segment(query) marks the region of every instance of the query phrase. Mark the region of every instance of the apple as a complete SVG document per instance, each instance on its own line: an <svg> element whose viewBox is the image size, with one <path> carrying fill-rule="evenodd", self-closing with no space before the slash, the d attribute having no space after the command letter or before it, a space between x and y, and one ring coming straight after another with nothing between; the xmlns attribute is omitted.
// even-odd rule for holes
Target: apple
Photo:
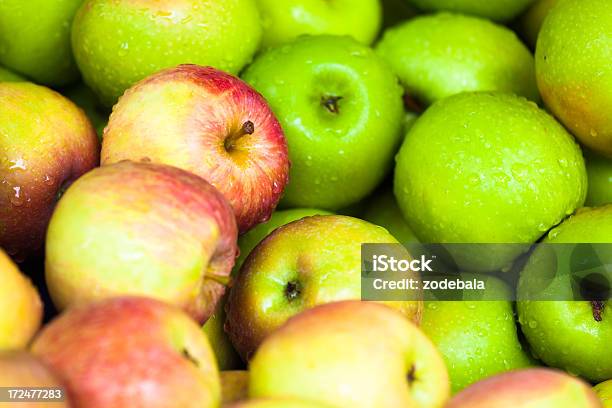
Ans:
<svg viewBox="0 0 612 408"><path fill-rule="evenodd" d="M404 218L398 206L394 196L392 190L385 190L379 194L375 194L368 204L362 218L367 221L385 228L402 244L416 244L419 242L414 233Z"/></svg>
<svg viewBox="0 0 612 408"><path fill-rule="evenodd" d="M612 159L612 120L606 107L612 105L612 67L610 63L610 43L601 39L612 37L612 9L608 0L563 0L551 9L544 21L538 37L535 59L537 83L544 102L550 110L583 145Z"/></svg>
<svg viewBox="0 0 612 408"><path fill-rule="evenodd" d="M446 363L453 393L457 392L469 385L482 379L501 372L528 367L534 363L520 342L512 304L504 299L511 299L511 292L503 281L492 276L487 278L485 295L491 300L469 300L470 291L463 292L469 298L462 301L426 301L422 317L421 328L441 353ZM462 278L466 280L484 277L473 274L463 273Z"/></svg>
<svg viewBox="0 0 612 408"><path fill-rule="evenodd" d="M83 109L95 128L100 142L102 139L104 129L108 121L111 112L100 106L95 95L92 90L82 83L80 83L64 90L63 94L77 105Z"/></svg>
<svg viewBox="0 0 612 408"><path fill-rule="evenodd" d="M308 401L290 398L266 398L264 399L255 399L239 402L228 406L227 408L330 408L330 406Z"/></svg>
<svg viewBox="0 0 612 408"><path fill-rule="evenodd" d="M596 392L602 403L604 408L612 408L612 379L598 384L594 387L594 391Z"/></svg>
<svg viewBox="0 0 612 408"><path fill-rule="evenodd" d="M403 110L401 89L395 76L385 62L369 48L348 37L328 36L304 36L289 44L269 50L258 57L243 75L244 79L262 93L279 119L286 135L292 164L290 180L281 203L287 208L304 207L319 208L334 211L358 202L369 194L383 179L392 165L393 157L402 138L401 131Z"/></svg>
<svg viewBox="0 0 612 408"><path fill-rule="evenodd" d="M560 368L594 382L604 381L612 378L612 354L609 350L609 346L612 342L612 315L607 301L589 301L573 300L573 273L555 273L557 263L563 264L555 257L551 268L545 263L547 248L543 246L535 251L521 272L517 294L519 300L517 307L522 330L534 354L549 366ZM543 244L612 243L612 204L600 207L583 209L550 231ZM594 248L603 263L609 266L612 262L609 249L604 248L600 249ZM546 288L540 289L538 282L552 273L556 274L547 283Z"/></svg>
<svg viewBox="0 0 612 408"><path fill-rule="evenodd" d="M509 28L484 19L460 14L438 13L439 14L419 16L387 30L376 47L377 53L387 61L399 78L407 94L414 98L419 106L427 106L436 101L455 94L472 91L501 91L515 93L535 101L540 100L536 83L533 55L528 49ZM504 49L504 53L495 53L499 49Z"/></svg>
<svg viewBox="0 0 612 408"><path fill-rule="evenodd" d="M168 1L130 0L87 0L76 15L72 30L72 44L77 63L85 81L98 96L103 104L109 107L113 105L125 90L146 77L164 69L187 63L212 66L236 74L249 62L259 47L262 31L259 14L255 0L176 0Z"/></svg>
<svg viewBox="0 0 612 408"><path fill-rule="evenodd" d="M26 347L41 325L43 314L43 305L37 290L26 276L21 273L17 267L1 248L0 251L0 295L0 316L0 350L9 349L20 349Z"/></svg>
<svg viewBox="0 0 612 408"><path fill-rule="evenodd" d="M42 251L45 232L52 212L58 198L68 185L99 163L99 144L94 130L84 113L70 101L50 89L27 82L0 82L0 184L0 246L18 261Z"/></svg>
<svg viewBox="0 0 612 408"><path fill-rule="evenodd" d="M448 376L442 359L435 347L419 329L401 314L390 308L376 303L355 301L345 301L321 305L303 312L291 319L267 338L256 353L250 365L249 396L254 398L265 397L290 397L316 401L334 406L359 408L390 407L442 407L449 395Z"/></svg>
<svg viewBox="0 0 612 408"><path fill-rule="evenodd" d="M62 86L74 81L78 78L79 74L72 53L70 39L71 25L74 17L83 0L56 0L52 1L44 0L1 0L0 5L0 63L1 64L40 83L52 86Z"/></svg>
<svg viewBox="0 0 612 408"><path fill-rule="evenodd" d="M221 371L220 376L222 403L227 404L245 399L247 398L248 392L248 383L249 375L248 371L238 370L231 370L227 371Z"/></svg>
<svg viewBox="0 0 612 408"><path fill-rule="evenodd" d="M243 262L254 247L270 233L277 228L288 223L302 218L307 216L329 214L331 214L323 210L311 209L291 209L275 211L268 221L258 225L238 238L238 243L240 255L236 260L232 275L235 279ZM243 364L241 359L236 352L227 334L224 329L224 325L226 320L225 305L227 301L227 294L225 294L218 303L214 313L206 322L202 328L210 341L220 369L225 370L229 370L240 368Z"/></svg>
<svg viewBox="0 0 612 408"><path fill-rule="evenodd" d="M467 388L452 398L446 408L600 408L601 406L595 394L585 382L560 371L542 368L527 369L509 372L485 379Z"/></svg>
<svg viewBox="0 0 612 408"><path fill-rule="evenodd" d="M221 191L233 206L240 232L245 232L256 224L267 220L277 204L287 182L289 167L287 144L279 123L261 95L239 79L214 68L191 65L183 65L158 73L137 84L126 93L115 107L105 130L102 151L102 165L127 159L138 160L142 158L183 168L204 178Z"/></svg>
<svg viewBox="0 0 612 408"><path fill-rule="evenodd" d="M538 36L544 20L550 11L560 0L536 0L521 17L518 21L518 26L519 32L529 46L533 49L535 49Z"/></svg>
<svg viewBox="0 0 612 408"><path fill-rule="evenodd" d="M607 158L589 151L585 151L585 160L588 179L588 190L585 205L590 206L597 206L612 203L612 158Z"/></svg>
<svg viewBox="0 0 612 408"><path fill-rule="evenodd" d="M488 0L408 0L409 3L422 10L427 12L444 10L451 11L463 14L475 15L481 17L503 22L511 20L517 16L531 4L535 0L498 0L494 1Z"/></svg>
<svg viewBox="0 0 612 408"><path fill-rule="evenodd" d="M22 82L26 81L23 77L1 66L0 67L0 82Z"/></svg>
<svg viewBox="0 0 612 408"><path fill-rule="evenodd" d="M0 387L5 389L3 393L3 397L7 396L6 389L27 388L39 389L46 388L52 389L54 398L48 402L41 402L17 401L0 403L0 407L13 407L17 406L23 408L70 408L70 403L68 398L65 394L65 390L64 386L58 377L53 373L39 359L28 353L21 351L5 351L0 353ZM56 392L60 393L59 397L54 396Z"/></svg>
<svg viewBox="0 0 612 408"><path fill-rule="evenodd" d="M304 34L316 35L321 34L348 35L365 44L370 44L376 37L380 28L382 16L382 8L379 0L362 0L358 2L350 0L336 0L332 2L325 0L285 0L281 2L273 0L257 0L262 19L263 31L262 47L266 48L289 42Z"/></svg>
<svg viewBox="0 0 612 408"><path fill-rule="evenodd" d="M225 329L237 351L245 361L249 359L264 339L292 316L320 304L349 299L361 299L361 243L385 243L398 244L397 240L383 228L355 218L344 216L328 215L307 217L276 229L253 250L243 265L231 289L226 307L227 317ZM419 323L422 309L422 301L389 302L389 305L400 310L409 319Z"/></svg>
<svg viewBox="0 0 612 408"><path fill-rule="evenodd" d="M59 310L71 305L124 294L144 295L163 300L181 307L197 320L203 322L211 315L218 300L224 292L237 250L237 229L231 208L223 196L202 178L174 167L150 163L124 161L119 163L98 168L83 176L70 187L60 201L50 222L47 237L45 275L51 297Z"/></svg>
<svg viewBox="0 0 612 408"><path fill-rule="evenodd" d="M157 300L135 297L119 297L74 307L59 316L45 327L32 345L32 352L53 369L64 381L75 407L100 408L113 408L198 407L218 407L220 402L220 385L218 371L210 345L196 323L179 309Z"/></svg>
<svg viewBox="0 0 612 408"><path fill-rule="evenodd" d="M409 225L421 242L434 243L533 243L547 231L584 203L587 187L585 164L579 147L568 132L548 114L526 99L510 94L494 92L475 92L455 95L434 103L416 122L408 133L397 156L394 179L394 191L400 208ZM485 253L476 247L448 247L461 269L475 272L499 270L508 266L520 252L529 246L513 245L485 248Z"/></svg>

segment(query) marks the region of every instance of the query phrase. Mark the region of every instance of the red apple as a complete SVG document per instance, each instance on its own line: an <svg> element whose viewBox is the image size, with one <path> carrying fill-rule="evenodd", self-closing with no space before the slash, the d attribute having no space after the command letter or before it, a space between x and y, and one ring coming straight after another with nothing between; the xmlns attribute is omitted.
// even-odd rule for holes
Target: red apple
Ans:
<svg viewBox="0 0 612 408"><path fill-rule="evenodd" d="M218 371L210 345L198 325L180 310L162 302L146 298L127 297L110 299L68 310L45 327L32 345L32 352L53 369L65 383L74 408L150 408L165 407L197 408L218 407L220 400L220 387Z"/></svg>
<svg viewBox="0 0 612 408"><path fill-rule="evenodd" d="M219 298L223 295L237 252L237 228L232 210L226 199L204 179L180 169L166 165L125 161L95 169L78 180L67 190L54 212L48 229L45 272L49 291L56 306L60 309L72 304L121 295L143 295L163 300L181 307L197 320L203 322L211 315Z"/></svg>
<svg viewBox="0 0 612 408"><path fill-rule="evenodd" d="M503 373L478 382L458 393L449 403L447 408L600 408L601 404L594 392L588 384L563 372L555 370L542 368L534 368Z"/></svg>
<svg viewBox="0 0 612 408"><path fill-rule="evenodd" d="M104 135L102 151L102 164L114 163L125 159L139 160L144 159L172 165L200 175L220 190L230 202L235 212L240 231L244 232L256 224L268 219L278 202L288 179L289 163L286 140L280 125L263 97L240 79L213 68L194 65L181 65L175 68L162 71L142 81L127 91L114 108Z"/></svg>
<svg viewBox="0 0 612 408"><path fill-rule="evenodd" d="M0 87L0 244L14 259L21 261L27 256L42 250L46 228L59 195L74 180L97 165L99 161L99 143L94 129L84 113L73 103L56 92L44 87L26 82L13 83L1 82Z"/></svg>

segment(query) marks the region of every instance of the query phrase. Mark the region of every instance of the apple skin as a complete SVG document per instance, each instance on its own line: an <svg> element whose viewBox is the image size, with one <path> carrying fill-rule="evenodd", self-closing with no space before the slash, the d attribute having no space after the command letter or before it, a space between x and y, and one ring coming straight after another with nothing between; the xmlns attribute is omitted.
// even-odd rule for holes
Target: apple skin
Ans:
<svg viewBox="0 0 612 408"><path fill-rule="evenodd" d="M220 381L214 356L205 337L196 323L180 310L165 303L148 298L130 297L119 297L72 308L47 325L33 343L31 351L53 369L65 383L74 407L101 408L113 407L150 408L174 406L179 407L218 407L220 402Z"/></svg>
<svg viewBox="0 0 612 408"><path fill-rule="evenodd" d="M494 20L503 22L511 20L518 15L535 0L498 0L494 1L488 0L408 0L409 3L422 10L427 12L443 10L457 12L463 14L473 15Z"/></svg>
<svg viewBox="0 0 612 408"><path fill-rule="evenodd" d="M248 385L249 373L245 370L229 370L229 371L220 371L220 377L222 400L223 405L242 400L247 398L248 394Z"/></svg>
<svg viewBox="0 0 612 408"><path fill-rule="evenodd" d="M19 75L1 66L0 67L0 82L22 82L26 81L26 79Z"/></svg>
<svg viewBox="0 0 612 408"><path fill-rule="evenodd" d="M504 373L481 381L469 387L453 397L446 408L601 408L601 404L588 384L563 372L544 368L533 368Z"/></svg>
<svg viewBox="0 0 612 408"><path fill-rule="evenodd" d="M27 256L42 253L45 233L51 214L61 192L72 182L99 163L99 144L93 127L83 112L74 104L56 92L44 87L25 82L14 83L2 82L0 86L0 99L2 103L0 114L0 245L17 261L23 261Z"/></svg>
<svg viewBox="0 0 612 408"><path fill-rule="evenodd" d="M612 9L608 0L563 0L550 10L543 24L538 37L535 57L537 82L543 101L550 110L582 144L599 153L612 158L612 120L606 107L612 105L612 68L609 43L599 39L610 37L612 33Z"/></svg>
<svg viewBox="0 0 612 408"><path fill-rule="evenodd" d="M522 330L535 356L543 361L548 366L560 368L594 382L602 381L612 378L612 355L609 351L609 346L612 342L612 316L610 306L605 302L600 322L596 320L593 305L587 301L570 301L528 300L517 302L517 308ZM584 208L549 232L543 243L612 243L612 205L594 208ZM547 272L539 263L528 263L520 274L517 296L524 299L529 298L527 290L531 287L530 283ZM568 277L566 282L561 280L559 290L568 289L571 284ZM538 254L534 252L533 258Z"/></svg>
<svg viewBox="0 0 612 408"><path fill-rule="evenodd" d="M95 169L82 177L69 188L58 204L50 223L47 236L45 273L50 294L58 309L63 309L70 305L123 294L144 295L164 300L183 308L198 321L203 322L211 315L218 300L224 292L237 251L237 229L231 208L223 196L202 178L174 167L157 164L125 161Z"/></svg>
<svg viewBox="0 0 612 408"><path fill-rule="evenodd" d="M249 397L291 397L317 401L335 406L359 408L390 407L442 407L449 395L448 375L442 359L435 347L419 329L401 314L386 306L370 302L344 301L321 305L303 312L292 318L267 338L256 353L250 365ZM419 378L414 383L411 378Z"/></svg>
<svg viewBox="0 0 612 408"><path fill-rule="evenodd" d="M484 378L506 371L523 368L533 365L532 359L520 343L512 303L501 299L510 299L509 289L503 281L490 276L487 280L487 295L491 295L495 300L433 301L426 301L420 327L444 357L449 374L452 392L455 393ZM475 274L462 273L463 279L482 278Z"/></svg>
<svg viewBox="0 0 612 408"><path fill-rule="evenodd" d="M263 97L240 79L213 68L194 65L183 65L157 73L144 80L126 92L114 109L104 133L101 161L103 165L127 159L139 160L145 157L152 161L176 166L201 176L221 191L233 206L240 231L244 232L255 225L268 219L276 206L288 180L289 164L287 145L280 125Z"/></svg>
<svg viewBox="0 0 612 408"><path fill-rule="evenodd" d="M231 289L226 307L227 317L225 329L237 351L246 362L264 339L292 316L317 305L343 300L361 298L361 243L399 243L385 229L355 218L344 216L328 215L307 217L282 226L270 234L252 251L243 265ZM422 310L422 301L407 301L403 302L387 302L388 305L401 311L406 318L419 323Z"/></svg>
<svg viewBox="0 0 612 408"><path fill-rule="evenodd" d="M313 209L291 209L287 210L279 210L274 212L268 221L258 225L238 238L238 243L240 255L236 260L232 273L232 277L236 277L244 260L254 247L275 229L290 222L300 219L307 216L318 215L328 215L332 213L321 210ZM210 341L218 363L221 370L230 370L242 367L243 363L241 359L236 352L227 334L224 329L226 318L225 308L228 293L226 293L218 303L214 313L206 322L202 328Z"/></svg>
<svg viewBox="0 0 612 408"><path fill-rule="evenodd" d="M256 399L239 402L228 406L225 408L333 408L328 405L323 405L319 403L295 399L285 398L273 398L275 399L266 398L264 399Z"/></svg>
<svg viewBox="0 0 612 408"><path fill-rule="evenodd" d="M38 359L31 354L21 351L5 351L0 353L0 387L15 388L48 388L65 390L64 386L57 376L49 370L50 369ZM0 408L9 408L17 406L23 408L71 408L69 398L64 394L64 401L55 401L46 403L42 402L32 402L22 401L18 404L5 402L5 403L0 402Z"/></svg>
<svg viewBox="0 0 612 408"><path fill-rule="evenodd" d="M382 180L392 165L393 157L400 142L403 110L402 91L395 76L385 62L370 49L351 38L324 35L320 36L304 36L289 44L269 50L258 57L243 75L244 79L262 93L279 119L286 135L292 164L290 180L281 203L286 208L304 207L319 208L332 211L354 204L369 194Z"/></svg>
<svg viewBox="0 0 612 408"><path fill-rule="evenodd" d="M111 107L127 89L142 79L163 69L186 63L212 66L236 74L249 62L259 46L262 32L258 10L254 0L212 0L205 3L200 0L87 0L76 15L72 30L72 43L76 60L85 81L98 96L105 106Z"/></svg>
<svg viewBox="0 0 612 408"><path fill-rule="evenodd" d="M588 189L585 206L598 206L612 203L612 158L607 158L589 151L585 151L585 160L588 179Z"/></svg>
<svg viewBox="0 0 612 408"><path fill-rule="evenodd" d="M392 190L388 190L374 196L368 204L362 218L367 221L385 228L402 244L415 244L419 242L413 231L405 220L401 211L397 204L394 196Z"/></svg>
<svg viewBox="0 0 612 408"><path fill-rule="evenodd" d="M358 2L351 0L336 0L332 3L325 0L285 0L281 2L273 0L256 0L261 14L263 31L262 47L266 48L289 42L304 34L317 35L321 34L348 35L367 45L373 42L381 26L382 14L382 8L379 0L362 0Z"/></svg>
<svg viewBox="0 0 612 408"><path fill-rule="evenodd" d="M533 55L511 29L481 18L449 13L439 13L416 17L385 31L382 39L376 47L377 53L386 60L399 78L407 93L422 105L427 106L436 101L458 93L474 91L500 91L514 93L535 101L540 100L536 82ZM494 53L498 49L504 49L504 54Z"/></svg>
<svg viewBox="0 0 612 408"><path fill-rule="evenodd" d="M612 380L609 380L598 384L594 387L594 391L596 392L602 403L604 408L612 408Z"/></svg>
<svg viewBox="0 0 612 408"><path fill-rule="evenodd" d="M83 0L56 0L52 1L44 0L3 0L0 4L0 41L3 45L0 49L0 64L5 66L42 84L53 86L63 86L76 80L79 74L73 57L70 40L71 25L75 15Z"/></svg>
<svg viewBox="0 0 612 408"><path fill-rule="evenodd" d="M26 276L21 273L17 267L1 248L0 250L0 294L0 310L6 311L0 314L0 350L25 348L38 330L41 324L43 315L43 305L37 290Z"/></svg>

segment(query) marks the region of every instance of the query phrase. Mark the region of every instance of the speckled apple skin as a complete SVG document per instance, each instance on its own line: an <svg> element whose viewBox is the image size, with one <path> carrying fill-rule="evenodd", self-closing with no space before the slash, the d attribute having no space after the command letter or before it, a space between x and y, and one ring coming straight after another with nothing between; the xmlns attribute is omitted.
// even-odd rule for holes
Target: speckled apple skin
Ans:
<svg viewBox="0 0 612 408"><path fill-rule="evenodd" d="M84 176L71 186L60 201L49 226L46 253L46 279L52 299L58 308L102 298L126 294L144 295L164 300L181 307L197 320L203 322L209 317L224 291L237 251L237 229L231 208L223 196L202 178L171 166L125 161L115 164L98 168Z"/></svg>
<svg viewBox="0 0 612 408"><path fill-rule="evenodd" d="M240 79L213 68L193 65L183 65L163 71L144 80L126 92L114 109L104 135L102 151L102 165L128 159L139 160L144 158L182 168L203 177L223 193L234 209L240 231L244 232L253 226L268 219L276 206L288 180L289 162L286 140L280 125L263 97ZM229 135L238 131L248 120L254 124L254 132L237 139L233 151L227 151L224 144Z"/></svg>
<svg viewBox="0 0 612 408"><path fill-rule="evenodd" d="M99 143L94 129L82 110L58 93L47 88L26 82L14 83L0 83L0 169L0 246L16 259L21 260L31 254L41 252L48 222L59 195L66 186L99 163Z"/></svg>
<svg viewBox="0 0 612 408"><path fill-rule="evenodd" d="M217 366L210 346L196 323L181 311L162 302L147 298L121 297L73 308L61 315L44 328L33 344L32 352L52 368L65 383L74 408L155 408L160 407L209 408L218 407L220 402L220 386Z"/></svg>

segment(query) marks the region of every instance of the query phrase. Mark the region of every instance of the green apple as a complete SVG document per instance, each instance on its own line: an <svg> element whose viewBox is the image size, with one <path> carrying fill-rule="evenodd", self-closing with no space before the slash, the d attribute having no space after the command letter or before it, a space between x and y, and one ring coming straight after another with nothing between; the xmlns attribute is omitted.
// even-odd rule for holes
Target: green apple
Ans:
<svg viewBox="0 0 612 408"><path fill-rule="evenodd" d="M23 77L5 68L0 66L0 82L22 82L26 81Z"/></svg>
<svg viewBox="0 0 612 408"><path fill-rule="evenodd" d="M420 16L387 30L376 48L378 54L385 58L399 78L407 93L421 104L426 106L445 97L467 91L499 91L512 92L536 101L539 97L536 83L533 56L527 48L510 29L481 18L447 13ZM501 48L504 52L498 53Z"/></svg>
<svg viewBox="0 0 612 408"><path fill-rule="evenodd" d="M457 392L469 385L482 379L502 372L532 366L532 360L520 343L512 303L500 299L510 299L509 289L503 281L490 276L487 280L487 295L496 300L435 301L426 301L421 324L421 328L437 348L445 360L449 375L452 391ZM463 274L462 278L471 279L477 275Z"/></svg>
<svg viewBox="0 0 612 408"><path fill-rule="evenodd" d="M609 380L596 385L594 389L603 404L603 408L612 408L612 380Z"/></svg>
<svg viewBox="0 0 612 408"><path fill-rule="evenodd" d="M401 88L388 66L369 48L348 37L320 36L302 37L288 45L272 49L260 56L244 73L243 78L264 95L279 119L287 137L291 162L290 180L281 203L288 207L308 207L336 210L357 202L373 190L386 174L401 138L402 107Z"/></svg>
<svg viewBox="0 0 612 408"><path fill-rule="evenodd" d="M254 0L175 0L171 1L127 0L88 0L79 11L75 19L72 32L72 43L76 60L85 81L98 96L104 105L112 106L127 88L144 78L163 69L187 63L211 66L232 73L237 73L249 62L259 46L262 33L259 14Z"/></svg>
<svg viewBox="0 0 612 408"><path fill-rule="evenodd" d="M508 21L519 15L522 11L530 5L534 0L435 0L406 0L410 3L424 11L439 11L444 10L473 15L498 21Z"/></svg>
<svg viewBox="0 0 612 408"><path fill-rule="evenodd" d="M248 371L240 370L231 370L227 371L221 371L220 374L221 389L222 403L227 404L246 399L248 395L248 383L249 375Z"/></svg>
<svg viewBox="0 0 612 408"><path fill-rule="evenodd" d="M292 316L317 305L341 300L361 298L361 243L399 243L385 229L355 218L344 216L328 215L307 217L278 228L253 250L243 265L231 290L226 308L227 314L226 329L235 348L245 360L249 359L264 339ZM419 301L390 302L391 307L399 309L407 318L419 322L423 303Z"/></svg>
<svg viewBox="0 0 612 408"><path fill-rule="evenodd" d="M76 80L79 74L73 58L70 39L71 25L75 15L84 0L1 0L0 5L0 64L1 64L40 83L52 86L62 86Z"/></svg>
<svg viewBox="0 0 612 408"><path fill-rule="evenodd" d="M45 231L58 198L67 186L83 174L99 164L99 144L93 127L83 112L70 101L53 90L27 82L0 82L0 246L19 262L29 256L41 254L43 248Z"/></svg>
<svg viewBox="0 0 612 408"><path fill-rule="evenodd" d="M157 408L170 407L193 408L218 408L220 404L220 380L213 353L199 326L187 315L180 310L163 302L148 298L134 297L118 297L71 308L49 323L41 332L32 344L31 351L55 372L64 382L74 407L101 408L133 408L138 407Z"/></svg>
<svg viewBox="0 0 612 408"><path fill-rule="evenodd" d="M606 302L533 300L524 300L517 303L520 324L533 353L549 366L558 367L592 381L602 381L612 378L612 355L608 350L612 340L612 319ZM595 208L585 208L565 221L550 232L544 242L549 243L612 243L612 205ZM518 289L519 299L530 299L529 291L541 276L547 273L540 262L530 260L521 273ZM571 289L570 275L558 279L548 285L562 293ZM543 252L534 252L533 259L541 254Z"/></svg>
<svg viewBox="0 0 612 408"><path fill-rule="evenodd" d="M505 373L488 378L473 385L456 395L449 403L446 408L602 408L595 394L587 383L570 375L559 371L541 368L533 368Z"/></svg>
<svg viewBox="0 0 612 408"><path fill-rule="evenodd" d="M583 203L586 195L586 171L581 151L569 133L550 116L534 103L510 94L479 92L456 95L434 103L416 122L406 137L396 160L394 187L396 198L406 220L421 242L438 243L532 243ZM477 250L454 254L461 269L470 271L497 270L507 266L520 251L520 246L514 245L484 255Z"/></svg>
<svg viewBox="0 0 612 408"><path fill-rule="evenodd" d="M226 318L225 307L228 293L226 292L219 300L212 315L208 318L202 327L203 331L210 343L220 370L236 370L244 367L244 363L235 350L227 334L224 329Z"/></svg>
<svg viewBox="0 0 612 408"><path fill-rule="evenodd" d="M41 325L43 314L43 305L37 290L26 276L21 273L17 267L1 248L0 250L0 294L0 310L6 311L0 314L0 350L26 348L30 341Z"/></svg>
<svg viewBox="0 0 612 408"><path fill-rule="evenodd" d="M603 40L612 36L612 9L608 0L566 0L551 9L542 26L538 39L536 50L536 73L539 90L546 105L551 111L585 146L612 158L612 119L606 107L612 105L612 65L610 61L612 51L609 41Z"/></svg>
<svg viewBox="0 0 612 408"><path fill-rule="evenodd" d="M588 178L588 191L585 203L588 206L597 206L605 204L612 203L612 158L607 158L589 151L585 151L585 159Z"/></svg>
<svg viewBox="0 0 612 408"><path fill-rule="evenodd" d="M518 22L518 28L521 35L532 49L535 49L539 33L544 20L550 11L560 0L536 0L523 15Z"/></svg>
<svg viewBox="0 0 612 408"><path fill-rule="evenodd" d="M335 0L331 2L327 0L256 0L261 15L263 30L262 46L266 48L289 42L304 34L317 35L321 34L348 35L365 44L370 44L376 37L380 28L382 16L382 8L379 0L361 0L357 2L350 0Z"/></svg>
<svg viewBox="0 0 612 408"><path fill-rule="evenodd" d="M435 347L419 329L397 311L377 303L354 301L343 301L318 306L294 317L267 338L256 353L250 365L249 396L254 397L295 397L329 404L333 406L357 408L393 407L437 408L444 405L449 394L448 376L442 359Z"/></svg>
<svg viewBox="0 0 612 408"><path fill-rule="evenodd" d="M318 403L291 398L265 398L263 399L254 399L245 401L230 405L226 408L330 408L330 406Z"/></svg>
<svg viewBox="0 0 612 408"><path fill-rule="evenodd" d="M24 408L70 408L70 401L69 397L65 395L65 388L58 376L52 372L49 368L38 359L31 354L21 351L5 351L0 353L0 387L3 388L3 397L6 397L6 389L25 388L41 389L42 388L49 388L53 390L53 398L57 389L62 393L62 401L51 399L47 402L28 402L27 400L8 402L0 402L0 407L7 408L18 406Z"/></svg>
<svg viewBox="0 0 612 408"><path fill-rule="evenodd" d="M237 251L237 227L230 204L217 190L200 177L174 167L150 163L124 161L95 169L79 179L66 191L53 214L47 233L45 275L50 295L58 309L99 299L127 294L148 296L169 302L185 309L194 319L203 322L212 314L217 303L224 292Z"/></svg>
<svg viewBox="0 0 612 408"><path fill-rule="evenodd" d="M82 83L80 83L66 89L62 93L71 100L84 111L96 130L99 140L102 141L103 132L111 112L101 106L100 105L96 96L91 89Z"/></svg>
<svg viewBox="0 0 612 408"><path fill-rule="evenodd" d="M398 206L394 196L392 190L388 190L374 196L368 204L362 218L367 221L385 228L402 244L413 244L419 242L411 228L405 220L401 211Z"/></svg>

